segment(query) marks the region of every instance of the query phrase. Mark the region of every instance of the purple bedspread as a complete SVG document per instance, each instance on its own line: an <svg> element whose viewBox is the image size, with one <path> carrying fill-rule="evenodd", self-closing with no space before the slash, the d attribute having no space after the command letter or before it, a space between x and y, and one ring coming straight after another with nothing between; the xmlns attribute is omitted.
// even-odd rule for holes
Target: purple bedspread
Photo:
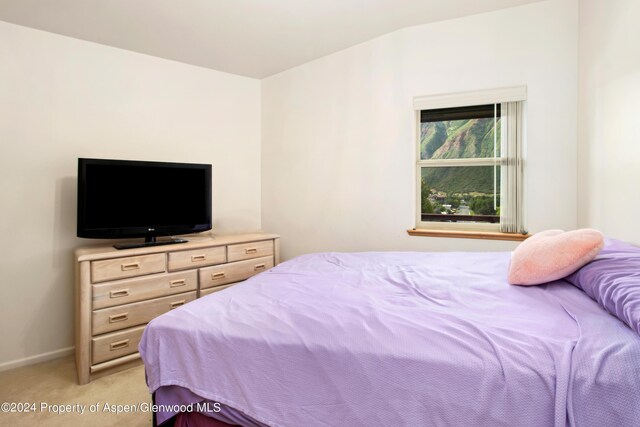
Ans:
<svg viewBox="0 0 640 427"><path fill-rule="evenodd" d="M578 289L563 280L537 287L514 287L505 282L510 253L395 253L325 253L300 256L231 288L190 303L153 320L145 330L140 346L150 391L172 385L183 387L205 399L219 402L268 426L471 426L640 426L640 337Z"/></svg>

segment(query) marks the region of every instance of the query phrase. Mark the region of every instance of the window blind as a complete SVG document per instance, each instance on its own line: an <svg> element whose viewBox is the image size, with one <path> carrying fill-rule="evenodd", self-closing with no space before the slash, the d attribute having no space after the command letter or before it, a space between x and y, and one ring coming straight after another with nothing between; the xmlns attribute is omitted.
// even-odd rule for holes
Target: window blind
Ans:
<svg viewBox="0 0 640 427"><path fill-rule="evenodd" d="M465 107L433 109L420 111L420 117L421 123L458 120L485 118L494 118L494 114L499 117L501 114L501 105L487 104L485 105L469 106Z"/></svg>
<svg viewBox="0 0 640 427"><path fill-rule="evenodd" d="M500 231L506 233L526 233L524 222L523 195L523 130L523 107L522 102L508 102L502 104L501 115L502 126L501 131L501 210Z"/></svg>

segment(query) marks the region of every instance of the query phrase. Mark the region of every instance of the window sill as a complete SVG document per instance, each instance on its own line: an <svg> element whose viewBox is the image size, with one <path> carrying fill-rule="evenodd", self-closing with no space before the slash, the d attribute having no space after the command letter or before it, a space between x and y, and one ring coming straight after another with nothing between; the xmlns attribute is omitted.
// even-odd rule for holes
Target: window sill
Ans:
<svg viewBox="0 0 640 427"><path fill-rule="evenodd" d="M529 234L521 234L497 232L475 231L440 230L414 229L410 229L406 232L411 236L437 237L452 238L484 239L489 240L518 241L522 241L532 236Z"/></svg>

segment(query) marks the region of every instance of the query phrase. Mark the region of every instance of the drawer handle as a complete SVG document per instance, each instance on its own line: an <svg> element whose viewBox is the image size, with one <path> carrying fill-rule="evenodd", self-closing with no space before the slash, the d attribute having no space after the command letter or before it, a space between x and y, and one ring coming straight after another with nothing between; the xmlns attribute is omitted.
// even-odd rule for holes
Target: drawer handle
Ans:
<svg viewBox="0 0 640 427"><path fill-rule="evenodd" d="M127 289L120 289L122 290L118 290L110 291L110 298L116 298L129 296L129 290Z"/></svg>
<svg viewBox="0 0 640 427"><path fill-rule="evenodd" d="M225 278L225 273L223 272L219 272L217 273L213 273L211 276L212 280L220 279Z"/></svg>
<svg viewBox="0 0 640 427"><path fill-rule="evenodd" d="M172 302L170 305L171 309L173 309L183 305L186 303L186 300L182 300L180 301Z"/></svg>
<svg viewBox="0 0 640 427"><path fill-rule="evenodd" d="M184 279L177 279L179 280L174 280L170 282L170 286L171 288L176 287L178 287L186 285L186 280Z"/></svg>
<svg viewBox="0 0 640 427"><path fill-rule="evenodd" d="M136 270L140 268L140 263L138 262L133 262L135 263L123 264L121 266L122 271L127 271Z"/></svg>
<svg viewBox="0 0 640 427"><path fill-rule="evenodd" d="M114 323L128 320L128 313L123 313L121 314L109 316L109 323Z"/></svg>
<svg viewBox="0 0 640 427"><path fill-rule="evenodd" d="M120 341L114 342L110 344L110 351L113 351L128 347L129 345L129 339L125 339Z"/></svg>
<svg viewBox="0 0 640 427"><path fill-rule="evenodd" d="M205 261L206 259L206 255L202 254L200 255L195 255L191 256L191 261L194 262Z"/></svg>
<svg viewBox="0 0 640 427"><path fill-rule="evenodd" d="M264 265L266 264L259 264L254 266L254 271L257 271L264 270L266 266Z"/></svg>
<svg viewBox="0 0 640 427"><path fill-rule="evenodd" d="M249 249L245 249L245 253L248 254L253 254L257 253L257 249L255 248L247 248Z"/></svg>

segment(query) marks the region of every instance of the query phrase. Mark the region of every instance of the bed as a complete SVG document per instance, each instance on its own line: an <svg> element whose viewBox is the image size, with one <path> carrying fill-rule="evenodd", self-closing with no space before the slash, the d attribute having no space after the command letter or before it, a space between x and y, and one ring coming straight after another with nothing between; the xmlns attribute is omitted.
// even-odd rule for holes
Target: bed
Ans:
<svg viewBox="0 0 640 427"><path fill-rule="evenodd" d="M235 286L200 299L154 319L145 329L139 349L145 365L148 386L158 404L157 423L173 422L178 412L187 414L176 425L200 425L209 418L216 425L275 426L463 426L637 426L640 419L640 336L581 290L564 280L528 287L511 286L505 281L511 253L370 253L322 253L299 256Z"/></svg>

